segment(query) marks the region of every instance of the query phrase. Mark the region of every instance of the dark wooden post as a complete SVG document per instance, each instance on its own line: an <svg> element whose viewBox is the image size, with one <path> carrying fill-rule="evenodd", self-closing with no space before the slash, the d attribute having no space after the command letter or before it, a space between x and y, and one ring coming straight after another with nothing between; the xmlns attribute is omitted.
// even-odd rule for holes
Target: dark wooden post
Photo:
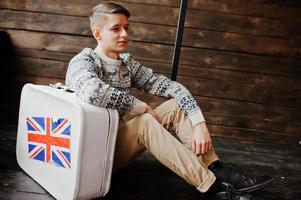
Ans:
<svg viewBox="0 0 301 200"><path fill-rule="evenodd" d="M186 13L187 5L187 0L181 0L179 15L178 19L178 23L177 27L175 43L173 56L172 65L171 80L176 80L178 68L180 55L181 49L182 38L184 29L184 25Z"/></svg>

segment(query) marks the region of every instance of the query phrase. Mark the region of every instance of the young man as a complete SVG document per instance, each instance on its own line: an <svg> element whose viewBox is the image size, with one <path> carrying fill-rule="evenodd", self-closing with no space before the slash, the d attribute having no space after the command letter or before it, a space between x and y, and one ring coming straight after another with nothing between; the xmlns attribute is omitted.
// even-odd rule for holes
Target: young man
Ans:
<svg viewBox="0 0 301 200"><path fill-rule="evenodd" d="M248 177L223 166L215 152L211 142L211 138L201 111L193 97L184 86L163 76L154 74L152 70L140 64L130 54L120 53L127 50L129 37L128 33L130 13L123 7L117 4L105 2L93 8L90 18L90 24L93 35L97 42L97 47L94 49L86 48L71 60L66 75L66 84L75 91L77 96L84 101L94 105L109 108L117 109L121 118L116 145L114 164L115 170L126 165L137 155L147 149L163 164L198 189L202 193L207 192L213 194L216 199L250 199L250 196L243 193L258 190L273 182L270 177ZM171 98L153 110L150 106L129 94L132 87L138 88L146 93ZM180 141L174 138L168 131L175 131Z"/></svg>

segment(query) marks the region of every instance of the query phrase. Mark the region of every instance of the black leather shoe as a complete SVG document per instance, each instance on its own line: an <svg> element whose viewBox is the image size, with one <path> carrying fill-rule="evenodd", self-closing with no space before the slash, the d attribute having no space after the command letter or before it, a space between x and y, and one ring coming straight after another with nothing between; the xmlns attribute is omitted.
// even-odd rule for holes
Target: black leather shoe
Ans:
<svg viewBox="0 0 301 200"><path fill-rule="evenodd" d="M248 194L245 194L239 191L234 188L233 187L233 186L228 183L222 183L223 185L226 189L215 194L214 195L214 200L250 200L254 199Z"/></svg>
<svg viewBox="0 0 301 200"><path fill-rule="evenodd" d="M250 177L236 170L229 168L225 167L221 167L213 170L212 171L215 175L217 179L222 180L226 182L231 184L234 188L241 192L251 192L256 191L265 187L269 185L273 182L274 179L269 176L258 176Z"/></svg>

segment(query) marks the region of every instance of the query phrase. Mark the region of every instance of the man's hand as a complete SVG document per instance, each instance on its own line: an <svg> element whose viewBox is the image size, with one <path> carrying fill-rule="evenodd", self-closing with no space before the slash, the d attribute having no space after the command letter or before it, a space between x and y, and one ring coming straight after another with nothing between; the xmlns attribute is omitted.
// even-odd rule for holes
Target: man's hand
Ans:
<svg viewBox="0 0 301 200"><path fill-rule="evenodd" d="M150 114L161 124L162 124L162 120L159 116L151 107L147 105L147 107L145 111L145 113L149 113Z"/></svg>
<svg viewBox="0 0 301 200"><path fill-rule="evenodd" d="M212 144L211 139L209 132L205 123L198 123L194 128L191 145L191 148L192 152L198 156L198 155L205 154L212 148Z"/></svg>

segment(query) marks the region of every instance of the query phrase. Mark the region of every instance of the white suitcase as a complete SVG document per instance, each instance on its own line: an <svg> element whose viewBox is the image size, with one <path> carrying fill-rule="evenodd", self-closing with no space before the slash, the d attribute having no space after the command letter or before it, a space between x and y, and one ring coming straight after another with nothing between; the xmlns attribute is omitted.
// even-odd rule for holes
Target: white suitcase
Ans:
<svg viewBox="0 0 301 200"><path fill-rule="evenodd" d="M116 110L97 107L86 103L76 98L74 93L72 93L47 86L27 84L22 89L20 105L18 128L16 152L18 164L27 173L43 187L53 196L57 199L69 200L70 199L89 199L106 195L110 186L114 153L118 127L119 117Z"/></svg>

